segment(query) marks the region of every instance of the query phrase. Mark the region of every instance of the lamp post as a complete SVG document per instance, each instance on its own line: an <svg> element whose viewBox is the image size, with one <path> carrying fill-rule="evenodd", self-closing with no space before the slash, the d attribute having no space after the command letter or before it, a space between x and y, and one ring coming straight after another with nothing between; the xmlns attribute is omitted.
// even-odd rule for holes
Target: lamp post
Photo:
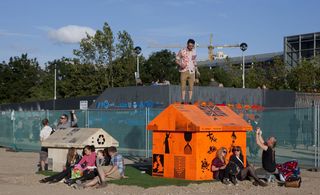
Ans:
<svg viewBox="0 0 320 195"><path fill-rule="evenodd" d="M134 48L134 51L136 55L137 60L136 64L137 62L135 76L136 81L137 85L139 80L140 80L140 74L139 59L139 55L140 55L142 50L141 47L138 46Z"/></svg>
<svg viewBox="0 0 320 195"><path fill-rule="evenodd" d="M242 51L242 84L243 82L242 88L245 88L245 58L244 51L246 51L248 46L246 43L242 43L240 44L240 48Z"/></svg>

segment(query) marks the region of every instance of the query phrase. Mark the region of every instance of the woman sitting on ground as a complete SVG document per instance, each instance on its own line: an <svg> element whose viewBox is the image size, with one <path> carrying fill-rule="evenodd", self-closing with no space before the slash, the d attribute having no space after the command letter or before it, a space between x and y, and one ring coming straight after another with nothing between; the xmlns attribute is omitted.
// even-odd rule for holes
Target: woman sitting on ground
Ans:
<svg viewBox="0 0 320 195"><path fill-rule="evenodd" d="M226 169L227 165L226 160L227 149L225 147L221 147L221 148L217 150L216 155L217 156L213 159L211 169L213 171L213 175L216 180L223 181L221 182L227 185L230 185L230 183L227 177L225 177L226 173Z"/></svg>
<svg viewBox="0 0 320 195"><path fill-rule="evenodd" d="M92 146L86 145L83 150L83 152L84 154L82 158L75 166L81 168L83 171L83 176L79 178L74 179L70 179L65 182L66 184L71 185L75 183L76 183L77 180L82 181L89 180L93 179L96 175L94 169L96 169L96 157L95 148L92 144Z"/></svg>
<svg viewBox="0 0 320 195"><path fill-rule="evenodd" d="M74 167L74 165L78 163L80 161L81 157L77 152L77 150L73 147L68 150L67 157L66 165L64 166L63 171L52 176L44 178L39 181L40 183L44 183L48 182L53 183L58 182L65 178L65 179L69 179L71 176L71 171Z"/></svg>
<svg viewBox="0 0 320 195"><path fill-rule="evenodd" d="M246 167L245 167L243 159L244 159L242 153L241 148L240 146L236 146L232 149L233 155L232 154L229 161L235 163L240 170L240 171L237 175L237 179L241 181L242 181L249 178L247 177L251 177L254 178L255 181L253 183L254 185L267 186L267 184L258 178L253 167L248 162L247 160L246 165Z"/></svg>

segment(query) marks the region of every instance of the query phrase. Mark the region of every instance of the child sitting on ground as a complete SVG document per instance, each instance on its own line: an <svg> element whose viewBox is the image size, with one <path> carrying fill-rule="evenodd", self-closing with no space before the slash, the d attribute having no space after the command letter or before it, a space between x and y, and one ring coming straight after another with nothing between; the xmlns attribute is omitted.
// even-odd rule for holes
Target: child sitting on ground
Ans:
<svg viewBox="0 0 320 195"><path fill-rule="evenodd" d="M105 162L105 157L104 150L98 150L96 156L97 154L96 159L96 166L99 167L104 166Z"/></svg>

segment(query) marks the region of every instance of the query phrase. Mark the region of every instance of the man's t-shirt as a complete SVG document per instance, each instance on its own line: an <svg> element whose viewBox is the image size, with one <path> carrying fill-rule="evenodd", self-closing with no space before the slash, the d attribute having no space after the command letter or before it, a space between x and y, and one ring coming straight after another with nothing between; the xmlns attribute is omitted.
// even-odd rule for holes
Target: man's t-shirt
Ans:
<svg viewBox="0 0 320 195"><path fill-rule="evenodd" d="M275 152L271 147L267 147L269 148L265 151L263 149L262 156L262 165L265 170L272 173L273 172L275 172L276 168L275 156Z"/></svg>
<svg viewBox="0 0 320 195"><path fill-rule="evenodd" d="M40 138L41 140L45 140L50 136L52 129L50 126L45 126L41 129L40 134Z"/></svg>
<svg viewBox="0 0 320 195"><path fill-rule="evenodd" d="M123 159L122 155L118 154L117 154L111 158L110 164L114 166L117 166L118 168L118 170L121 176L125 175L124 174L124 166Z"/></svg>

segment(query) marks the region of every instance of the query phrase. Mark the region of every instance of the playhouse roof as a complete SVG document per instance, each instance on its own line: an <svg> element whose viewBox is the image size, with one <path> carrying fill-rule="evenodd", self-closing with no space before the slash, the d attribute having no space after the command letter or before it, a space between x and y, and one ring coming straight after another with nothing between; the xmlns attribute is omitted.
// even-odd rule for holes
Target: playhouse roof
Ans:
<svg viewBox="0 0 320 195"><path fill-rule="evenodd" d="M249 124L242 118L228 107L226 106L211 105L209 106L193 105L171 104L153 120L148 124L147 128L148 130L165 131L245 131L252 130L252 126Z"/></svg>
<svg viewBox="0 0 320 195"><path fill-rule="evenodd" d="M51 135L42 143L42 146L46 147L55 148L68 148L73 147L78 148L82 148L86 145L93 145L97 148L103 148L113 146L117 147L119 146L119 142L105 131L101 128L68 128L66 129L57 131Z"/></svg>

